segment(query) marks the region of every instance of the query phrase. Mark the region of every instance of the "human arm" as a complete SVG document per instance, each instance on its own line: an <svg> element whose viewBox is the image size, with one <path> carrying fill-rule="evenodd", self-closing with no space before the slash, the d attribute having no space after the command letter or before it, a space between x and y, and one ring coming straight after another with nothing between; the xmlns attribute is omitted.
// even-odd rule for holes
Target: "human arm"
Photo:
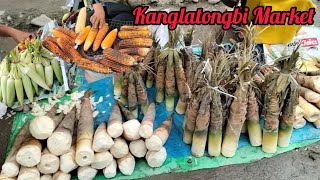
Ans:
<svg viewBox="0 0 320 180"><path fill-rule="evenodd" d="M16 42L20 42L26 38L30 35L30 33L18 30L14 28L4 25L1 25L0 23L0 36L3 37L12 37Z"/></svg>
<svg viewBox="0 0 320 180"><path fill-rule="evenodd" d="M97 28L101 28L102 26L105 22L105 11L103 7L102 3L96 3L92 5L94 10L94 14L90 17L90 22L91 22L93 27Z"/></svg>

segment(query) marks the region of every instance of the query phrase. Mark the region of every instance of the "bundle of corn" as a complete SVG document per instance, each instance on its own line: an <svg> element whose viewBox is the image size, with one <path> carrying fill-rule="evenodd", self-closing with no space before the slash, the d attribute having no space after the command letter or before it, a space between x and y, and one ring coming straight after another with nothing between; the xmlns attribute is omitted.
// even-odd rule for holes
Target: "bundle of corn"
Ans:
<svg viewBox="0 0 320 180"><path fill-rule="evenodd" d="M55 77L62 85L63 81L61 68L59 63L56 59L51 56L49 51L43 47L41 41L37 39L35 39L25 44L27 49L26 49L19 54L18 47L12 50L5 58L2 62L0 66L1 74L1 85L0 98L7 106L12 107L14 104L15 100L17 100L19 105L24 105L25 94L30 103L34 100L34 97L39 95L42 89L50 91L54 83Z"/></svg>
<svg viewBox="0 0 320 180"><path fill-rule="evenodd" d="M121 51L129 52L132 54L130 55L142 56L139 54L145 54L142 52L146 50L142 49L139 48L148 48L152 47L153 43L153 41L151 38L151 33L148 28L147 26L121 26L118 36L121 40L118 45L120 50L121 49L125 49ZM131 51L131 49L126 49L128 48L138 48L137 50Z"/></svg>
<svg viewBox="0 0 320 180"><path fill-rule="evenodd" d="M30 122L26 123L20 131L16 138L12 148L8 155L4 164L2 165L1 178L8 179L13 178L22 179L29 178L40 179L40 174L42 174L42 178L65 179L71 179L71 173L76 172L79 179L94 179L98 171L102 170L105 177L110 178L114 177L117 173L118 168L123 175L131 175L135 168L135 158L145 158L149 166L154 168L162 165L166 159L167 155L166 149L163 147L169 136L172 124L172 116L169 117L153 131L153 125L155 118L155 103L150 103L148 110L141 123L125 108L116 103L113 108L107 123L101 123L94 132L94 119L90 99L91 92L86 92L82 98L81 106L73 107L64 116L64 113L58 113L57 106L53 106L44 116L40 116ZM75 115L81 113L78 121ZM39 140L46 140L46 146ZM120 114L122 110L124 117Z"/></svg>
<svg viewBox="0 0 320 180"><path fill-rule="evenodd" d="M90 26L88 30L88 28L84 28L83 31L88 31L87 35L83 35L82 31L78 36L72 31L59 27L52 30L52 34L56 37L49 37L51 36L46 37L43 41L44 46L56 56L60 57L60 58L68 63L74 62L75 63L80 67L88 70L95 71L95 72L107 74L112 73L111 68L102 64L86 58L81 55L74 47L74 43L79 44L81 38L81 41L86 39L89 33L90 29ZM81 36L80 38L78 37Z"/></svg>
<svg viewBox="0 0 320 180"><path fill-rule="evenodd" d="M275 67L278 69L274 69L271 73L267 75L265 81L265 85L267 88L265 96L264 105L264 111L265 121L264 125L263 134L262 150L267 153L275 153L277 149L277 145L281 147L285 147L289 145L291 135L295 119L296 111L296 107L299 101L298 96L299 89L298 85L295 80L291 75L291 74L295 69L299 56L298 48L296 48L290 56L285 56L275 61Z"/></svg>

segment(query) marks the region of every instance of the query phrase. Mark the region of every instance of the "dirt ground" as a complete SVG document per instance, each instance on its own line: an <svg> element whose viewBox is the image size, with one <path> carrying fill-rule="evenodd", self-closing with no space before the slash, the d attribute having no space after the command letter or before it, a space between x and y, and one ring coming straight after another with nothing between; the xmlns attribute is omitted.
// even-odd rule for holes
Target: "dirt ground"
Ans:
<svg viewBox="0 0 320 180"><path fill-rule="evenodd" d="M212 169L199 170L186 173L172 173L146 178L144 179L155 180L166 179L170 180L195 179L219 179L223 180L236 179L253 179L258 180L262 179L279 180L284 180L288 179L295 180L305 179L316 180L320 180L320 142L319 142L307 147L297 149L291 152L285 153L276 157L263 159L259 161L241 165L233 165ZM38 28L30 24L31 19L42 14L46 14L49 18L60 20L63 14L66 11L64 7L65 0L23 0L0 0L0 23L4 23L17 28L30 31L33 31ZM0 120L0 164L2 164L2 160L4 156L1 152L5 152L4 151L11 126L11 120ZM11 39L5 38L0 38L0 50L10 51L16 44ZM221 10L223 6L219 4L215 6L204 3L197 4L187 4L189 9L194 9L198 7L202 7L208 10L212 10L216 9ZM200 41L206 38L206 32L212 27L208 26L199 26L198 25L195 44L198 38ZM320 11L318 9L314 24L320 26ZM166 8L168 7L154 7L158 9ZM320 2L318 1L316 3L320 8Z"/></svg>

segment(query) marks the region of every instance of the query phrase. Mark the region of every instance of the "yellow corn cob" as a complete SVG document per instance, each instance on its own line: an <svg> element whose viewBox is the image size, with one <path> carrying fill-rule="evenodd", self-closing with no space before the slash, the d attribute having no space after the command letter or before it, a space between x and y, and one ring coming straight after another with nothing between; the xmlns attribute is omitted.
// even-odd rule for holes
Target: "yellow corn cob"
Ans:
<svg viewBox="0 0 320 180"><path fill-rule="evenodd" d="M75 39L71 37L70 37L67 35L55 29L54 28L51 32L54 36L54 37L62 39L67 43L72 44L70 45L74 45Z"/></svg>
<svg viewBox="0 0 320 180"><path fill-rule="evenodd" d="M71 61L70 57L59 48L58 44L57 44L49 39L45 38L43 42L44 47L45 47L55 55L59 57L64 60L64 61L69 62ZM55 40L56 42L56 39Z"/></svg>
<svg viewBox="0 0 320 180"><path fill-rule="evenodd" d="M147 30L148 31L121 31L118 33L118 37L121 39L125 39L140 38L150 38L151 34L151 32Z"/></svg>
<svg viewBox="0 0 320 180"><path fill-rule="evenodd" d="M110 68L103 65L99 63L83 58L78 62L78 66L84 69L90 70L96 72L106 74L112 73L112 72Z"/></svg>
<svg viewBox="0 0 320 180"><path fill-rule="evenodd" d="M133 26L123 25L125 26L121 26L120 31L144 31L148 30L148 27L146 26Z"/></svg>
<svg viewBox="0 0 320 180"><path fill-rule="evenodd" d="M84 27L85 29L86 21L86 7L84 7L80 9L77 20L75 30L76 33L80 33L81 32Z"/></svg>
<svg viewBox="0 0 320 180"><path fill-rule="evenodd" d="M82 29L82 30L77 37L75 41L76 44L79 45L83 44L85 41L90 31L91 27L92 26L86 26L86 27Z"/></svg>
<svg viewBox="0 0 320 180"><path fill-rule="evenodd" d="M93 46L93 51L97 51L101 45L101 44L105 37L107 33L109 28L108 25L109 24L104 24L100 30L99 30L97 35L94 41Z"/></svg>
<svg viewBox="0 0 320 180"><path fill-rule="evenodd" d="M121 49L126 48L143 47L151 47L153 43L153 40L149 38L135 38L133 39L129 39L121 40L119 44L119 48Z"/></svg>
<svg viewBox="0 0 320 180"><path fill-rule="evenodd" d="M120 52L120 51L112 49L113 48L106 48L103 52L104 56L108 59L113 61L127 66L131 66L137 64L136 60L131 56Z"/></svg>
<svg viewBox="0 0 320 180"><path fill-rule="evenodd" d="M65 34L74 39L77 38L77 34L73 31L72 30L61 27L58 27L54 29L56 30L64 34Z"/></svg>
<svg viewBox="0 0 320 180"><path fill-rule="evenodd" d="M98 28L96 28L92 27L86 39L84 46L84 51L88 51L89 49L92 45L95 39L98 32Z"/></svg>

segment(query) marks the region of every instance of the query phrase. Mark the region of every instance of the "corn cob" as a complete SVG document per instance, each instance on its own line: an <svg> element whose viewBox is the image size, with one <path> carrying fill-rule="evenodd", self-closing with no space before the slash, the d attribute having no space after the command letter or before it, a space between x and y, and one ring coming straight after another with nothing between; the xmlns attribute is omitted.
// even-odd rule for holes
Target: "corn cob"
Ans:
<svg viewBox="0 0 320 180"><path fill-rule="evenodd" d="M3 99L3 101L6 105L7 101L7 82L9 78L9 76L2 76L1 79L1 88Z"/></svg>
<svg viewBox="0 0 320 180"><path fill-rule="evenodd" d="M17 77L14 81L16 93L18 101L20 104L21 105L23 105L24 99L24 94L22 81L20 77Z"/></svg>
<svg viewBox="0 0 320 180"><path fill-rule="evenodd" d="M61 84L63 84L63 77L61 69L59 62L55 59L53 59L52 61L51 59L51 64L55 75L58 80L60 83Z"/></svg>
<svg viewBox="0 0 320 180"><path fill-rule="evenodd" d="M92 45L98 33L98 30L100 29L92 27L86 39L84 46L84 51L88 51Z"/></svg>
<svg viewBox="0 0 320 180"><path fill-rule="evenodd" d="M104 24L100 30L99 30L97 35L94 41L93 46L93 51L97 51L101 45L101 44L107 33L109 28L108 25L109 24Z"/></svg>
<svg viewBox="0 0 320 180"><path fill-rule="evenodd" d="M1 77L0 79L0 102L2 102L3 98L1 88Z"/></svg>
<svg viewBox="0 0 320 180"><path fill-rule="evenodd" d="M111 48L117 36L118 31L117 29L113 29L113 30L109 32L102 42L101 45L101 47L102 49Z"/></svg>
<svg viewBox="0 0 320 180"><path fill-rule="evenodd" d="M151 47L153 43L153 40L149 38L136 38L132 39L128 39L122 40L119 42L119 48L121 49L126 48L143 47Z"/></svg>
<svg viewBox="0 0 320 180"><path fill-rule="evenodd" d="M35 64L36 71L39 76L44 80L45 80L45 76L44 69L43 65L39 62Z"/></svg>
<svg viewBox="0 0 320 180"><path fill-rule="evenodd" d="M33 87L34 90L37 95L39 95L39 91L38 84L31 79L31 80ZM28 66L34 70L35 71L36 71L35 64L33 63L29 63Z"/></svg>
<svg viewBox="0 0 320 180"><path fill-rule="evenodd" d="M64 43L68 43L72 45L73 47L75 40L75 39L71 37L70 37L67 35L61 32L54 29L50 32L54 35L54 37L62 39L66 42Z"/></svg>
<svg viewBox="0 0 320 180"><path fill-rule="evenodd" d="M104 59L99 62L100 63L110 68L114 71L120 73L129 71L131 68L130 66L126 66L113 61L106 59Z"/></svg>
<svg viewBox="0 0 320 180"><path fill-rule="evenodd" d="M72 38L75 39L77 38L77 33L76 33L73 31L62 27L58 27L54 29L56 30L67 35Z"/></svg>
<svg viewBox="0 0 320 180"><path fill-rule="evenodd" d="M76 33L80 33L81 32L84 27L85 29L86 21L86 7L84 7L80 9L77 20L75 30Z"/></svg>
<svg viewBox="0 0 320 180"><path fill-rule="evenodd" d="M70 57L71 57L71 60L75 62L79 62L80 61L82 57L80 53L69 44L64 42L63 39L58 38L57 41L58 44L61 49L66 54Z"/></svg>
<svg viewBox="0 0 320 180"><path fill-rule="evenodd" d="M43 42L44 47L45 47L55 55L59 57L65 61L69 63L71 60L60 48L57 44L53 42L49 39L46 38ZM56 40L54 37L53 39L56 41Z"/></svg>
<svg viewBox="0 0 320 180"><path fill-rule="evenodd" d="M106 58L121 64L124 65L131 66L137 64L137 63L133 57L129 55L122 53L117 50L115 50L111 48L106 48L103 52L103 53Z"/></svg>
<svg viewBox="0 0 320 180"><path fill-rule="evenodd" d="M118 37L121 39L126 39L141 38L150 38L151 34L152 33L148 30L144 31L121 31L118 33Z"/></svg>
<svg viewBox="0 0 320 180"><path fill-rule="evenodd" d="M92 26L86 26L86 27L82 29L82 30L79 34L75 40L75 43L78 45L80 45L84 43L90 31L91 27Z"/></svg>
<svg viewBox="0 0 320 180"><path fill-rule="evenodd" d="M47 90L50 90L46 83L45 84L45 80L40 77L33 68L32 68L28 65L26 65L18 64L19 69L21 69L22 73L28 75L32 81L33 81L43 88Z"/></svg>
<svg viewBox="0 0 320 180"><path fill-rule="evenodd" d="M125 53L131 55L133 55L146 56L150 50L150 48L127 48L119 50L120 52Z"/></svg>
<svg viewBox="0 0 320 180"><path fill-rule="evenodd" d="M148 30L148 26L133 26L123 25L125 26L121 26L120 31L144 31Z"/></svg>
<svg viewBox="0 0 320 180"><path fill-rule="evenodd" d="M49 88L51 89L53 84L53 67L50 65L44 67L45 77L45 81Z"/></svg>
<svg viewBox="0 0 320 180"><path fill-rule="evenodd" d="M106 74L112 73L111 69L110 68L103 65L87 59L82 58L78 64L78 66L84 69L90 70L96 72Z"/></svg>
<svg viewBox="0 0 320 180"><path fill-rule="evenodd" d="M12 107L14 103L16 94L15 87L15 81L13 77L9 77L9 79L7 81L6 93L7 99L7 105L8 107Z"/></svg>
<svg viewBox="0 0 320 180"><path fill-rule="evenodd" d="M32 84L30 78L26 75L22 75L22 81L25 92L29 101L32 102L33 102L34 95L33 93Z"/></svg>

